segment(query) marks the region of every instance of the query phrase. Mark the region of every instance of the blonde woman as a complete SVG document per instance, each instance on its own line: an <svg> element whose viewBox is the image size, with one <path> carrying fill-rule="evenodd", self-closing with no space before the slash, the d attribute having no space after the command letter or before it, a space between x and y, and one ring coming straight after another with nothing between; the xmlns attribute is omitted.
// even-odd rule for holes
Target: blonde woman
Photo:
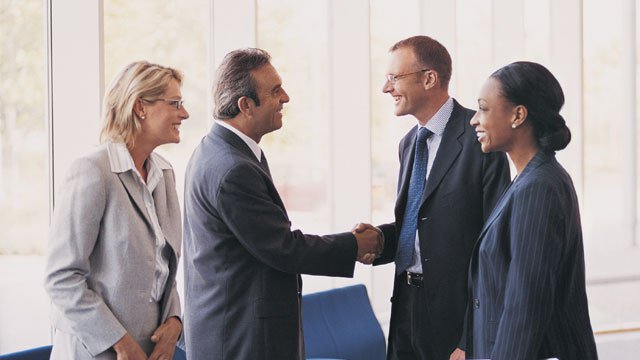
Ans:
<svg viewBox="0 0 640 360"><path fill-rule="evenodd" d="M52 324L54 328L52 359L172 359L176 342L181 332L180 303L175 283L175 277L181 245L181 218L175 187L175 179L171 164L153 151L158 145L180 142L180 124L190 116L184 107L181 92L182 74L174 69L142 61L129 64L116 76L105 95L103 111L102 146L95 152L75 161L57 197L49 242L45 287L52 301Z"/></svg>

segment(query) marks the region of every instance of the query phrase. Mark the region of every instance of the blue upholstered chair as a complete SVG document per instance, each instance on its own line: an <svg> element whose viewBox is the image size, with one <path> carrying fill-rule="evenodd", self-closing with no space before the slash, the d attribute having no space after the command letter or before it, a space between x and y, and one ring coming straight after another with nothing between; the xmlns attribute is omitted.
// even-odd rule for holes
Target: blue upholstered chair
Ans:
<svg viewBox="0 0 640 360"><path fill-rule="evenodd" d="M49 360L52 349L51 345L35 348L3 355L0 355L0 360ZM177 347L174 355L173 360L186 360L186 355L184 351Z"/></svg>
<svg viewBox="0 0 640 360"><path fill-rule="evenodd" d="M49 360L52 348L49 344L48 346L44 346L3 355L0 355L0 360Z"/></svg>
<svg viewBox="0 0 640 360"><path fill-rule="evenodd" d="M176 351L175 349L173 360L186 360L186 353L180 347L176 347Z"/></svg>
<svg viewBox="0 0 640 360"><path fill-rule="evenodd" d="M386 356L386 346L383 332L374 314L364 285L355 285L306 295L302 298L302 314L306 355L310 359L384 360Z"/></svg>

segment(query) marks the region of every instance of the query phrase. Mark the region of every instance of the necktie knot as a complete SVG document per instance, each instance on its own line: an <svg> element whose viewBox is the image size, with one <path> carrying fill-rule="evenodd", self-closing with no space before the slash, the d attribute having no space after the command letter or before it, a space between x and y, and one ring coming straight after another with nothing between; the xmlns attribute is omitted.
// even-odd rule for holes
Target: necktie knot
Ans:
<svg viewBox="0 0 640 360"><path fill-rule="evenodd" d="M417 141L420 142L424 143L432 134L433 136L433 132L428 129L424 127L420 127L419 131L418 132L418 136Z"/></svg>

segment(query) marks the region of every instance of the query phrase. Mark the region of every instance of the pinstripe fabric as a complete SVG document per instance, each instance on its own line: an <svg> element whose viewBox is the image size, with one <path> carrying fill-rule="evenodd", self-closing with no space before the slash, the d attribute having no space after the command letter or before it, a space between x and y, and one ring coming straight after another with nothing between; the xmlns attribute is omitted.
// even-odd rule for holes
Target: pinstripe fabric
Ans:
<svg viewBox="0 0 640 360"><path fill-rule="evenodd" d="M504 194L484 226L472 257L470 271L469 325L473 330L467 343L472 345L467 349L472 358L508 359L540 359L554 357L564 360L575 359L596 359L597 355L588 310L585 286L584 258L580 218L577 199L571 179L553 155L540 152L529 163L515 182Z"/></svg>

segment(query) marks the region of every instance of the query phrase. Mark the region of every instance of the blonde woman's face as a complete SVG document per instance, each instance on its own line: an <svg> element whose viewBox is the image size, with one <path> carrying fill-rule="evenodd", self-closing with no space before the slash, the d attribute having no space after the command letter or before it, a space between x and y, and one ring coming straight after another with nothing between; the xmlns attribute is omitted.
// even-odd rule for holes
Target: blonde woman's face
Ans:
<svg viewBox="0 0 640 360"><path fill-rule="evenodd" d="M154 148L163 144L180 142L180 124L190 116L183 104L180 107L178 101L182 100L182 96L180 86L176 80L172 80L169 84L164 94L156 99L147 99L151 101L142 101L144 118L140 120L141 126L141 130L136 140L136 144L140 143L149 144Z"/></svg>

